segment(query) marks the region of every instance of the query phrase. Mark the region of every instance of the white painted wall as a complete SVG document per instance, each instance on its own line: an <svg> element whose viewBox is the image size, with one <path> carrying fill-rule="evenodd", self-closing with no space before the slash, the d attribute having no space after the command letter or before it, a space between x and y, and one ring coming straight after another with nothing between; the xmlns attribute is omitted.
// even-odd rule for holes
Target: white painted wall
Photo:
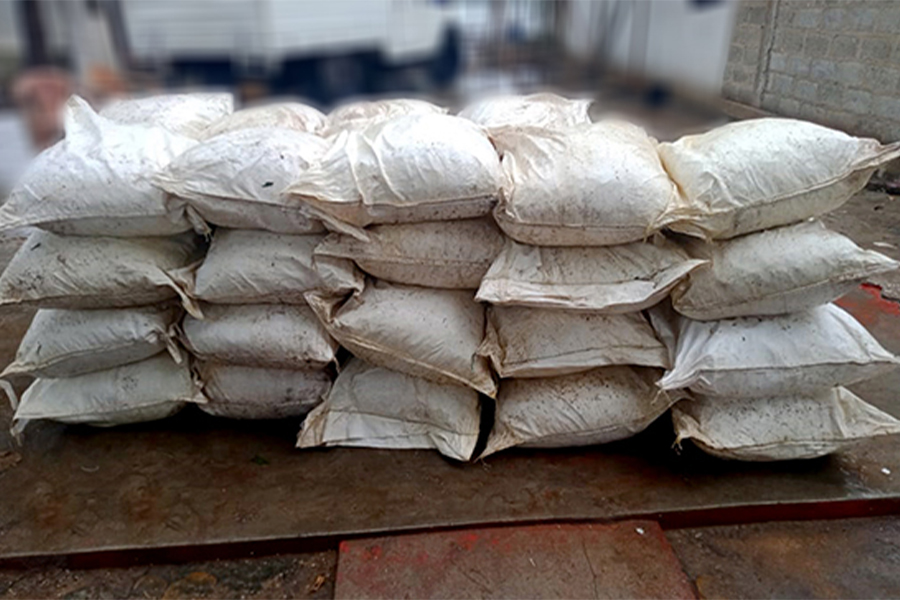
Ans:
<svg viewBox="0 0 900 600"><path fill-rule="evenodd" d="M683 86L711 93L720 93L737 7L737 0L729 0L710 6L698 6L687 0L572 0L567 41L567 48L576 56L584 59L595 55L602 35L609 35L609 60L612 66ZM616 31L611 31L608 24L617 5L620 15Z"/></svg>

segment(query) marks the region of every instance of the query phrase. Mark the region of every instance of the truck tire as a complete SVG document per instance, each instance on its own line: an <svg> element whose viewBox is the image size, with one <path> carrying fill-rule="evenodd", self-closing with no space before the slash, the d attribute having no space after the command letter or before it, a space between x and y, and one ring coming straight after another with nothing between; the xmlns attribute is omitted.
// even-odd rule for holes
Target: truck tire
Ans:
<svg viewBox="0 0 900 600"><path fill-rule="evenodd" d="M445 87L452 83L458 74L462 66L461 45L461 36L457 28L448 28L445 32L442 44L438 53L430 62L428 66L429 76L433 84L439 87Z"/></svg>

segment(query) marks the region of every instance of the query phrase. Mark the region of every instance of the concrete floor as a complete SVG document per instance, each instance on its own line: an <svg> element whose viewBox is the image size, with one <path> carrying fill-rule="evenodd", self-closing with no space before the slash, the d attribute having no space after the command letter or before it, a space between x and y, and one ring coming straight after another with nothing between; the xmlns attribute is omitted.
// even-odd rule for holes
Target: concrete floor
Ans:
<svg viewBox="0 0 900 600"><path fill-rule="evenodd" d="M828 227L849 237L862 247L882 253L896 260L900 260L900 196L894 196L882 191L863 190L844 205L821 218ZM871 282L880 286L884 297L900 300L900 272L895 271L873 278Z"/></svg>
<svg viewBox="0 0 900 600"><path fill-rule="evenodd" d="M727 527L711 527L668 531L666 535L700 598L895 598L900 596L900 517L885 517L845 520L765 523Z"/></svg>
<svg viewBox="0 0 900 600"><path fill-rule="evenodd" d="M208 598L213 599L244 598L248 599L331 598L333 594L337 552L331 550L303 554L173 565L139 566L97 569L72 569L61 565L45 564L26 569L0 569L0 598L40 598L85 599L128 598L143 599Z"/></svg>

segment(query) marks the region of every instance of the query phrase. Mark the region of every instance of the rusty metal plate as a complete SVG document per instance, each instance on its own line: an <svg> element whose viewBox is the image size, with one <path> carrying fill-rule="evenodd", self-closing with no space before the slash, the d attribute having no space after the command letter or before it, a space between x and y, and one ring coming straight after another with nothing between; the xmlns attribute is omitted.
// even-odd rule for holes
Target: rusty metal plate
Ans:
<svg viewBox="0 0 900 600"><path fill-rule="evenodd" d="M0 475L2 557L12 557L317 538L341 538L407 530L553 520L605 520L657 516L668 526L714 522L831 516L897 511L900 494L900 444L894 439L877 440L837 456L808 462L772 465L744 465L716 461L689 449L678 456L671 450L669 424L663 423L628 442L580 450L554 451L510 451L478 464L456 465L431 452L339 449L301 452L290 449L294 430L223 424L195 415L185 415L167 423L107 431L51 426L32 436L20 462Z"/></svg>
<svg viewBox="0 0 900 600"><path fill-rule="evenodd" d="M167 421L107 430L42 424L29 431L25 447L0 460L0 558L102 553L159 549L168 558L182 550L198 561L205 551L214 556L276 548L281 552L313 540L338 539L389 532L523 522L606 520L651 517L667 527L780 519L815 518L900 512L900 438L880 438L832 457L812 461L778 464L739 464L712 459L687 446L680 455L671 447L673 436L666 416L636 438L607 446L556 451L512 450L469 465L451 463L434 452L343 449L303 451L292 449L298 423L235 422L215 419L191 410ZM895 373L853 388L873 403L900 416L900 374ZM868 317L876 335L889 349L900 352L900 317L881 312ZM865 306L870 293L862 290L852 296ZM0 449L12 448L10 439L3 437ZM10 409L3 407L0 419L7 420Z"/></svg>
<svg viewBox="0 0 900 600"><path fill-rule="evenodd" d="M547 525L462 530L354 540L340 543L335 589L336 599L393 598L535 598L673 598L694 599L695 593L658 524L651 521L625 521L613 524Z"/></svg>

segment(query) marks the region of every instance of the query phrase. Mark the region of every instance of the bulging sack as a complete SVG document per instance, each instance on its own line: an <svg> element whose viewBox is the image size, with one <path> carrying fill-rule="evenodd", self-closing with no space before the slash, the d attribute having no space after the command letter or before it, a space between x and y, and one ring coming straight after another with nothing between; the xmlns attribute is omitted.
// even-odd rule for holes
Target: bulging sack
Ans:
<svg viewBox="0 0 900 600"><path fill-rule="evenodd" d="M160 127L169 131L196 139L202 138L207 128L220 119L233 112L234 106L233 96L228 93L188 93L184 94L159 95L140 98L129 98L114 100L101 109L100 115L117 123L142 125Z"/></svg>
<svg viewBox="0 0 900 600"><path fill-rule="evenodd" d="M477 300L494 304L566 309L610 313L635 312L654 305L664 299L676 284L706 261L690 258L685 251L665 239L658 238L652 243L638 243L609 247L551 247L527 246L509 240L486 274L476 295Z"/></svg>
<svg viewBox="0 0 900 600"><path fill-rule="evenodd" d="M442 385L369 364L354 358L339 375L325 401L308 415L298 436L297 447L342 446L394 449L435 449L450 458L461 461L471 460L479 436L480 404L477 392L468 388L452 385Z"/></svg>
<svg viewBox="0 0 900 600"><path fill-rule="evenodd" d="M222 134L244 129L264 127L298 131L318 134L326 127L326 116L315 108L298 102L285 102L246 108L222 117L203 130L201 138L205 140Z"/></svg>
<svg viewBox="0 0 900 600"><path fill-rule="evenodd" d="M840 206L864 186L876 168L900 156L900 144L881 145L877 140L853 137L841 132L808 122L789 119L767 118L731 123L701 135L685 136L675 142L659 144L659 153L665 167L684 194L686 203L674 208L665 219L672 230L704 238L721 239L793 223L826 213Z"/></svg>
<svg viewBox="0 0 900 600"><path fill-rule="evenodd" d="M279 369L321 369L334 362L338 345L329 335L308 306L267 304L251 305L207 305L201 307L204 318L200 320L187 316L182 324L185 345L192 354L201 360L229 364Z"/></svg>
<svg viewBox="0 0 900 600"><path fill-rule="evenodd" d="M310 305L333 337L355 355L376 366L381 366L440 383L465 385L493 397L497 389L485 359L476 353L484 337L484 308L474 300L470 291L431 289L372 281L361 294L341 303L312 294L307 296Z"/></svg>
<svg viewBox="0 0 900 600"><path fill-rule="evenodd" d="M329 114L326 134L331 135L338 133L344 130L359 130L398 117L410 115L442 115L447 113L447 109L438 106L426 101L415 99L388 99L371 101L358 101L345 104L336 108Z"/></svg>
<svg viewBox="0 0 900 600"><path fill-rule="evenodd" d="M108 369L148 358L168 349L173 358L180 361L181 355L172 338L172 326L182 313L176 306L151 306L125 309L69 310L39 310L19 346L14 362L4 370L0 377L27 375L38 378L63 378Z"/></svg>
<svg viewBox="0 0 900 600"><path fill-rule="evenodd" d="M39 230L20 248L0 278L0 306L24 304L42 308L87 309L144 306L179 297L187 310L196 313L196 306L186 294L180 282L180 273L200 258L196 237L190 233L170 238L130 238L61 236Z"/></svg>
<svg viewBox="0 0 900 600"><path fill-rule="evenodd" d="M673 401L665 394L660 394L653 383L659 370L616 366L597 369L582 373L539 379L510 379L502 381L498 398L494 427L482 457L515 446L546 448L581 446L607 443L629 437L643 430L667 410Z"/></svg>
<svg viewBox="0 0 900 600"><path fill-rule="evenodd" d="M315 250L316 256L327 256L352 260L364 271L377 278L397 283L448 289L477 289L482 279L503 245L503 237L491 218L469 220L374 226L366 230L367 242L342 234L331 234Z"/></svg>
<svg viewBox="0 0 900 600"><path fill-rule="evenodd" d="M178 366L168 354L160 354L152 358L106 370L93 372L69 378L51 379L37 379L23 394L20 403L11 395L15 414L13 420L13 434L21 434L30 421L42 419L74 424L84 424L105 427L156 420L168 417L182 409L187 402L201 403L205 401L194 383L186 362ZM4 386L9 395L11 388Z"/></svg>
<svg viewBox="0 0 900 600"><path fill-rule="evenodd" d="M516 135L507 132L498 143L506 181L495 215L498 224L509 237L526 244L546 246L602 246L622 244L645 239L663 224L660 219L671 204L677 202L677 189L661 165L656 149L656 142L639 127L626 123L609 121L562 131L523 131Z"/></svg>
<svg viewBox="0 0 900 600"><path fill-rule="evenodd" d="M167 199L166 194L151 184L150 177L177 156L197 144L194 140L171 133L161 128L118 124L97 115L83 99L73 95L65 106L65 139L44 151L34 160L0 209L0 231L32 226L67 235L129 237L138 236L168 236L189 230L191 226L184 213L184 203L176 199Z"/></svg>
<svg viewBox="0 0 900 600"><path fill-rule="evenodd" d="M708 264L692 272L672 293L673 308L691 319L711 320L754 315L777 315L800 311L833 301L856 287L866 278L898 268L899 263L879 253L862 249L845 236L828 230L820 222L806 222L749 235L718 243L707 244L700 240L687 241L684 247L693 258L708 260Z"/></svg>
<svg viewBox="0 0 900 600"><path fill-rule="evenodd" d="M318 404L331 385L331 377L327 372L320 370L273 369L211 363L200 363L196 368L208 403L200 405L201 410L215 416L238 419L274 419L302 417Z"/></svg>
<svg viewBox="0 0 900 600"><path fill-rule="evenodd" d="M521 307L492 306L488 308L487 332L479 353L489 358L495 370L501 378L522 378L549 377L579 372L610 365L639 365L655 367L668 367L667 350L656 337L652 328L640 313L613 315L602 315L557 309L549 310Z"/></svg>
<svg viewBox="0 0 900 600"><path fill-rule="evenodd" d="M886 350L850 315L832 303L801 312L782 316L762 318L749 317L711 322L696 321L666 314L662 308L651 310L651 320L660 337L670 350L674 367L658 382L663 390L687 388L698 394L731 398L751 398L806 394L839 385L850 385L882 374L896 368L900 360Z"/></svg>
<svg viewBox="0 0 900 600"><path fill-rule="evenodd" d="M200 233L209 233L209 227L202 221L235 229L255 229L292 234L316 233L324 230L320 221L311 218L306 205L282 198L281 191L321 157L328 147L327 142L318 136L298 131L268 127L257 127L224 133L197 145L181 155L153 177L154 183L170 194L187 201L188 216L200 216L192 219Z"/></svg>
<svg viewBox="0 0 900 600"><path fill-rule="evenodd" d="M837 387L805 395L769 397L751 400L701 397L681 402L673 407L672 415L678 443L688 438L703 451L720 458L747 461L772 461L816 458L841 450L860 441L882 435L900 433L900 421L862 400L845 388Z"/></svg>
<svg viewBox="0 0 900 600"><path fill-rule="evenodd" d="M555 129L563 129L590 124L591 120L588 113L592 100L571 100L552 93L539 93L522 96L502 96L480 100L465 107L458 115L487 128L510 128L533 127Z"/></svg>
<svg viewBox="0 0 900 600"><path fill-rule="evenodd" d="M313 250L324 237L320 235L287 235L268 232L220 229L215 232L207 257L196 273L191 293L198 299L215 304L305 304L304 293L332 286L339 287L346 285L347 290L362 286L362 277L352 271L352 264L347 267L344 280L334 276L329 283L324 280L313 261Z"/></svg>
<svg viewBox="0 0 900 600"><path fill-rule="evenodd" d="M499 159L483 129L467 120L445 115L413 115L395 118L359 131L346 132L332 140L332 146L318 164L305 171L285 192L290 198L305 202L329 224L341 231L341 223L361 228L373 224L452 220L478 217L488 214L496 201L500 186L501 174Z"/></svg>

